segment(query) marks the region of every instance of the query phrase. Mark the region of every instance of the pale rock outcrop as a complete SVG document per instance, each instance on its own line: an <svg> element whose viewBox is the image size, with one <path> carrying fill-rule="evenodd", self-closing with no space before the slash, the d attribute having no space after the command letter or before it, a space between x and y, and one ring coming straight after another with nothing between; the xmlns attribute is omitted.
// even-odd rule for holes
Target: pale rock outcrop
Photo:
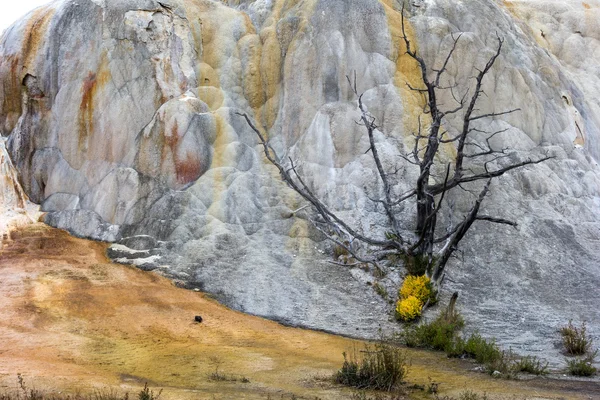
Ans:
<svg viewBox="0 0 600 400"><path fill-rule="evenodd" d="M193 0L59 0L36 10L4 32L0 45L0 127L28 195L48 212L45 222L94 239L123 242L111 250L115 258L138 259L143 268L160 270L191 287L201 287L233 307L293 324L358 336L375 336L379 325L391 330L390 305L367 286L374 278L360 270L327 264L330 247L309 224L304 203L277 177L277 171L265 161L255 136L237 112L249 113L263 126L279 156L301 160L301 173L323 199L363 231L381 230L386 219L372 200L380 190L364 131L357 124L356 100L345 78L356 73L359 92L381 127L377 140L384 159L394 164L411 141L423 100L405 85L419 85L419 71L404 53L401 37L401 2L386 0L229 1ZM464 258L450 265L446 291L460 290L462 311L474 327L519 352L543 352L560 360L552 345L556 327L569 319L588 320L593 334L600 335L600 266L600 143L600 82L597 25L592 22L600 9L598 0L585 2L413 0L408 6L407 30L431 68L442 64L455 33L463 33L445 80L466 90L474 72L494 51L495 31L506 40L503 53L487 78L479 109L481 113L520 108L521 112L479 122L478 129L509 129L493 143L514 149L513 160L555 155L555 160L507 175L494 184L485 212L520 221L518 230L479 224L464 243ZM397 194L406 189L417 172L408 164L398 170ZM381 281L393 293L401 279L397 270ZM457 210L467 208L473 198L462 194L452 199ZM401 213L407 230L413 225L410 206ZM454 101L449 90L439 101L450 106ZM461 115L444 127L455 133Z"/></svg>

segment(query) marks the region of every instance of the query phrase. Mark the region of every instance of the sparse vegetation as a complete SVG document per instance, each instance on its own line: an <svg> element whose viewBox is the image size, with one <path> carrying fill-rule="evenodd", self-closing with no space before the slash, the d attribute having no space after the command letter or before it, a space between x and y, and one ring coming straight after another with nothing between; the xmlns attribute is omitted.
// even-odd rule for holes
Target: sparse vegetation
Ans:
<svg viewBox="0 0 600 400"><path fill-rule="evenodd" d="M592 345L592 341L591 337L587 335L585 322L579 327L574 326L571 319L568 324L560 329L563 345L567 353L574 356L587 354L591 349Z"/></svg>
<svg viewBox="0 0 600 400"><path fill-rule="evenodd" d="M77 394L49 393L33 388L28 387L22 374L17 374L17 384L18 388L13 392L0 393L0 400L133 400L134 398L138 400L159 400L162 393L162 389L156 394L150 389L146 383L141 391L135 397L131 397L129 393L120 393L113 389L96 390L90 394Z"/></svg>
<svg viewBox="0 0 600 400"><path fill-rule="evenodd" d="M389 394L379 393L369 394L365 391L356 391L351 395L350 399L353 400L404 400L407 398L400 394Z"/></svg>
<svg viewBox="0 0 600 400"><path fill-rule="evenodd" d="M425 323L418 325L406 325L403 331L399 336L400 340L409 347L424 348L448 352L452 351L456 340L458 331L463 327L464 323L461 317L457 314L449 318L443 313L430 323Z"/></svg>
<svg viewBox="0 0 600 400"><path fill-rule="evenodd" d="M479 364L488 365L502 358L502 352L495 342L496 341L489 341L483 338L479 333L475 332L464 342L460 339L457 340L457 344L455 346L455 351L457 351L457 356L464 356L475 359Z"/></svg>
<svg viewBox="0 0 600 400"><path fill-rule="evenodd" d="M566 360L567 364L567 372L571 375L575 376L588 377L592 376L596 374L597 370L593 365L595 359L596 351L595 353L582 359L583 358L579 358L568 360Z"/></svg>
<svg viewBox="0 0 600 400"><path fill-rule="evenodd" d="M597 368L593 367L598 350L592 351L593 343L591 336L588 335L585 322L582 323L580 327L576 327L570 319L568 324L559 329L562 337L562 342L567 355L577 357L574 359L566 359L567 367L567 371L570 375L579 376L584 376L588 377L596 374Z"/></svg>
<svg viewBox="0 0 600 400"><path fill-rule="evenodd" d="M375 282L373 285L375 292L385 300L387 301L389 299L389 295L385 287L380 284L381 283Z"/></svg>
<svg viewBox="0 0 600 400"><path fill-rule="evenodd" d="M565 351L568 356L574 356L574 359L566 358L567 367L567 371L570 375L577 376L583 376L587 377L595 375L597 371L594 365L598 350L593 350L593 340L587 333L586 325L584 321L580 327L576 327L570 319L568 325L561 327L559 331L562 337L562 341Z"/></svg>
<svg viewBox="0 0 600 400"><path fill-rule="evenodd" d="M407 325L402 333L398 335L398 339L409 347L423 348L445 352L450 357L470 358L483 365L486 372L492 375L508 378L514 377L517 373L522 372L538 375L548 374L548 363L534 356L518 357L511 351L502 350L494 341L486 340L477 331L464 340L458 334L465 323L458 313L443 312L432 322L415 325Z"/></svg>
<svg viewBox="0 0 600 400"><path fill-rule="evenodd" d="M149 384L145 383L144 388L139 392L138 396L138 400L158 400L160 397L162 393L162 389L155 395L153 391L149 389L148 385Z"/></svg>
<svg viewBox="0 0 600 400"><path fill-rule="evenodd" d="M461 400L487 400L487 396L486 394L480 395L470 390L466 390L462 392L459 395L458 399Z"/></svg>
<svg viewBox="0 0 600 400"><path fill-rule="evenodd" d="M208 377L209 380L217 382L235 382L248 383L251 381L245 377L241 377L224 373L219 370L223 362L220 358L215 356L209 357L209 363L216 369Z"/></svg>
<svg viewBox="0 0 600 400"><path fill-rule="evenodd" d="M344 352L344 363L341 369L335 374L334 378L337 383L361 389L370 389L387 391L391 391L398 387L406 376L408 371L408 364L406 355L404 351L397 347L383 342L379 342L373 346L365 346L359 357L356 352L350 357Z"/></svg>
<svg viewBox="0 0 600 400"><path fill-rule="evenodd" d="M526 356L517 361L515 365L516 372L523 372L535 375L544 375L548 374L548 362L544 362L544 361L535 356Z"/></svg>

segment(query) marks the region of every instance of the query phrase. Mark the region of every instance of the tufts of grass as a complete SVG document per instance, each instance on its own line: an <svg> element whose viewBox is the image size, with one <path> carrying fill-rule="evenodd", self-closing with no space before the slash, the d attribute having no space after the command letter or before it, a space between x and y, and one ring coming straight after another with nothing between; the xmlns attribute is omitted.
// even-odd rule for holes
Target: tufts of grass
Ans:
<svg viewBox="0 0 600 400"><path fill-rule="evenodd" d="M562 338L563 345L568 354L575 356L580 356L589 352L592 347L592 338L587 335L585 323L582 323L580 327L573 326L573 321L569 321L567 325L560 328L560 334Z"/></svg>
<svg viewBox="0 0 600 400"><path fill-rule="evenodd" d="M373 285L375 292L385 300L387 301L389 300L389 296L388 292L384 286L377 282L376 281Z"/></svg>
<svg viewBox="0 0 600 400"><path fill-rule="evenodd" d="M442 312L436 319L429 323L424 323L417 325L405 325L403 332L397 338L408 347L425 348L445 352L449 357L464 358L470 358L483 365L486 371L493 376L508 378L514 378L519 371L538 375L548 374L548 364L535 357L518 357L511 351L504 351L492 340L487 340L476 332L464 339L459 336L459 332L464 325L464 321L458 314Z"/></svg>
<svg viewBox="0 0 600 400"><path fill-rule="evenodd" d="M13 392L0 393L0 400L134 400L128 393L122 394L112 389L97 390L90 394L75 394L49 393L39 390L30 388L27 386L23 375L19 374L17 376L18 389ZM159 400L162 393L162 389L157 393L153 392L146 383L144 387L135 397L139 400Z"/></svg>
<svg viewBox="0 0 600 400"><path fill-rule="evenodd" d="M451 318L446 317L445 313L441 313L433 322L416 325L405 325L403 332L399 335L401 341L409 347L420 348L424 348L448 352L452 352L458 337L457 334L464 325L464 322L461 316L455 313Z"/></svg>
<svg viewBox="0 0 600 400"><path fill-rule="evenodd" d="M480 334L476 332L471 335L462 346L464 355L475 360L480 364L487 365L494 363L502 358L502 352L495 342L496 341L489 341L483 338Z"/></svg>
<svg viewBox="0 0 600 400"><path fill-rule="evenodd" d="M477 393L470 390L465 390L460 393L459 393L458 397L452 397L447 395L443 397L435 396L435 400L488 400L487 394L485 393L481 395Z"/></svg>
<svg viewBox="0 0 600 400"><path fill-rule="evenodd" d="M566 351L570 355L584 355L590 351L592 346L592 341L591 337L587 335L585 322L579 327L574 326L571 319L568 324L560 329L563 345Z"/></svg>
<svg viewBox="0 0 600 400"><path fill-rule="evenodd" d="M544 361L535 356L527 356L523 357L515 363L515 368L516 372L523 372L535 375L546 375L549 373L548 368L549 363Z"/></svg>
<svg viewBox="0 0 600 400"><path fill-rule="evenodd" d="M344 361L342 368L335 374L334 379L337 383L361 389L371 389L376 390L391 391L397 388L402 383L408 372L408 364L406 355L404 351L398 347L381 342L371 346L366 345L359 358L355 353L353 357L348 357L347 353L343 353Z"/></svg>
<svg viewBox="0 0 600 400"><path fill-rule="evenodd" d="M215 369L212 373L208 375L208 379L212 381L219 382L234 382L249 383L250 381L247 377L240 377L233 375L229 375L224 373L219 370L223 362L220 358L212 355L209 359L209 363L213 365Z"/></svg>
<svg viewBox="0 0 600 400"><path fill-rule="evenodd" d="M365 391L356 391L351 395L350 400L406 400L406 396L399 394L385 394L381 393L369 394Z"/></svg>
<svg viewBox="0 0 600 400"><path fill-rule="evenodd" d="M559 331L562 337L562 342L567 355L577 357L574 359L565 359L567 366L567 371L570 375L587 377L595 375L597 371L594 365L598 350L592 351L593 343L591 336L587 335L586 324L582 323L580 327L575 326L570 319L568 325L561 327Z"/></svg>
<svg viewBox="0 0 600 400"><path fill-rule="evenodd" d="M575 376L588 377L592 376L596 374L597 370L593 365L595 358L596 353L595 353L584 358L578 358L570 360L566 360L567 362L567 372L571 375Z"/></svg>

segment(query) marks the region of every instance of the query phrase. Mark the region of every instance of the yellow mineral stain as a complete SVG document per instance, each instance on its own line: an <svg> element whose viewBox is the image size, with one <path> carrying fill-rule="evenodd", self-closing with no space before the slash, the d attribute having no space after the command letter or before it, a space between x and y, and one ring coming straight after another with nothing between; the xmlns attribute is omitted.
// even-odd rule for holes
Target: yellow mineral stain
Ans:
<svg viewBox="0 0 600 400"><path fill-rule="evenodd" d="M55 12L54 7L44 6L35 10L28 20L23 35L24 33L22 52L24 70L35 66L38 53L42 48L44 44L44 39L47 33L49 24ZM25 74L27 71L23 71Z"/></svg>
<svg viewBox="0 0 600 400"><path fill-rule="evenodd" d="M430 115L423 112L427 101L427 96L423 93L409 89L409 85L414 88L425 88L420 67L416 61L406 53L406 47L402 31L402 21L403 17L401 11L395 7L393 0L380 0L386 11L392 44L394 50L393 57L396 61L396 72L394 78L394 83L398 90L403 102L404 143L407 150L412 151L415 141L414 137L419 131L419 118L421 126L421 132L426 133L431 123ZM409 20L404 17L404 28L411 45L411 49L418 51L418 45L415 32ZM451 144L441 144L439 155L442 159L437 160L443 163L449 159L453 159L456 153L455 147Z"/></svg>
<svg viewBox="0 0 600 400"><path fill-rule="evenodd" d="M37 75L34 69L37 64L36 60L41 50L44 46L44 41L51 19L55 12L54 9L48 6L44 6L35 10L24 25L21 51L14 54L7 54L0 62L0 72L4 75L2 83L2 89L0 97L1 107L1 111L6 118L3 128L9 132L13 130L23 110L22 100L23 80L26 74Z"/></svg>
<svg viewBox="0 0 600 400"><path fill-rule="evenodd" d="M222 208L221 199L227 190L226 179L230 171L223 168L229 165L229 160L225 157L226 151L226 147L231 141L229 129L232 129L223 116L216 112L213 113L216 123L216 134L213 146L214 152L209 172L212 179L210 186L213 196L211 205L207 212L218 219L222 219L224 211Z"/></svg>

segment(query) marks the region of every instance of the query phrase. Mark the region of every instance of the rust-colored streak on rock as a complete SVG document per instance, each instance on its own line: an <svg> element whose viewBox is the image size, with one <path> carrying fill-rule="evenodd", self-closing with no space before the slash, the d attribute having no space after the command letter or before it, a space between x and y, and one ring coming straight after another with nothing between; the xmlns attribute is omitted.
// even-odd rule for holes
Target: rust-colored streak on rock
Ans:
<svg viewBox="0 0 600 400"><path fill-rule="evenodd" d="M165 145L162 152L161 157L163 165L167 160L167 155L171 153L175 169L176 181L178 184L183 186L195 181L199 178L202 172L202 165L200 158L195 154L191 152L186 152L185 156L181 157L180 154L181 139L179 129L179 124L175 121L169 133L165 133Z"/></svg>
<svg viewBox="0 0 600 400"><path fill-rule="evenodd" d="M193 182L199 178L201 174L202 170L201 163L199 157L192 155L194 154L187 153L185 158L181 160L177 158L175 161L175 165L177 177L177 182L182 185L185 185L189 183Z"/></svg>
<svg viewBox="0 0 600 400"><path fill-rule="evenodd" d="M54 9L47 6L36 9L30 18L24 31L24 37L22 51L24 59L24 67L26 68L35 65L34 60L44 43L44 39L50 22L54 14Z"/></svg>
<svg viewBox="0 0 600 400"><path fill-rule="evenodd" d="M80 153L84 153L88 151L94 133L95 123L95 100L97 95L111 78L110 72L108 68L108 61L105 53L103 54L97 72L90 71L83 81L81 91L81 100L79 110L78 122L79 128L78 146ZM101 146L104 149L109 148L106 146Z"/></svg>
<svg viewBox="0 0 600 400"><path fill-rule="evenodd" d="M84 79L82 89L82 97L80 105L79 120L79 149L83 151L87 150L86 146L88 138L93 129L93 98L97 82L97 76L94 72L89 72L88 76Z"/></svg>
<svg viewBox="0 0 600 400"><path fill-rule="evenodd" d="M20 59L18 55L10 55L0 61L0 70L4 76L0 90L1 95L1 111L7 122L2 121L3 126L7 131L11 132L22 112L21 95L22 86L19 77L20 73L19 69ZM9 72L4 72L9 69Z"/></svg>

